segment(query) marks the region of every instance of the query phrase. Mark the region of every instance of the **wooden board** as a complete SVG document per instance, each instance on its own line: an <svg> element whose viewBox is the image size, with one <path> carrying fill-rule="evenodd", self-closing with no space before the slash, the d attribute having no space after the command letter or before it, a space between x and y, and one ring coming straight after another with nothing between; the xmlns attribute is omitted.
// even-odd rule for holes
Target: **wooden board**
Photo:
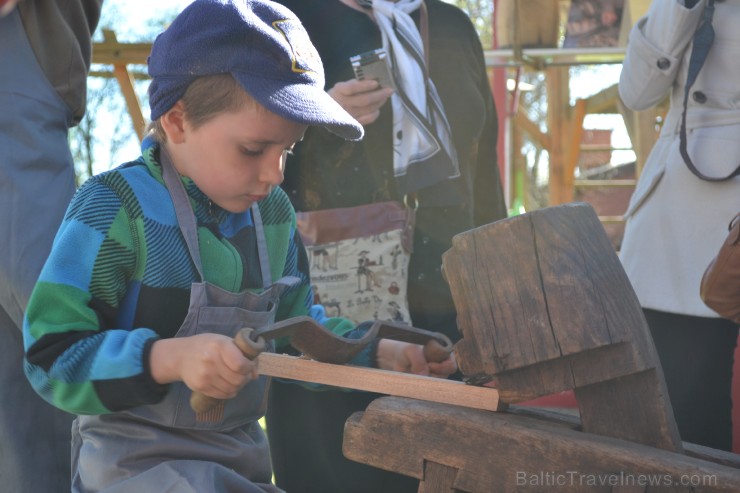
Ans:
<svg viewBox="0 0 740 493"><path fill-rule="evenodd" d="M282 354L262 353L257 359L259 373L263 375L352 389L450 404L470 408L492 411L500 410L499 394L495 389L468 385L462 382L405 373L355 366L330 364Z"/></svg>
<svg viewBox="0 0 740 493"><path fill-rule="evenodd" d="M528 416L514 415L508 412L490 413L448 405L391 397L383 397L372 402L364 413L355 413L346 424L343 452L349 459L424 480L431 471L430 479L442 475L447 488L442 490L422 486L420 491L461 491L475 493L540 492L555 491L612 493L618 491L735 493L740 491L740 469L735 468L640 444L578 431L570 426ZM653 486L644 485L646 481L653 481Z"/></svg>

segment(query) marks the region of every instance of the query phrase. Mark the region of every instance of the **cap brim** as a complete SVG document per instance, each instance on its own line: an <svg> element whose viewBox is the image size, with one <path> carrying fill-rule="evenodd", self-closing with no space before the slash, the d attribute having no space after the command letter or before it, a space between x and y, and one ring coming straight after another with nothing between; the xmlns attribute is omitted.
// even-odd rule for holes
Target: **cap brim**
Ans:
<svg viewBox="0 0 740 493"><path fill-rule="evenodd" d="M363 127L330 96L323 90L307 84L294 84L284 85L275 91L275 80L266 80L246 74L232 74L251 96L270 111L286 119L308 125L322 126L331 132L345 139L354 141L362 139L364 132Z"/></svg>

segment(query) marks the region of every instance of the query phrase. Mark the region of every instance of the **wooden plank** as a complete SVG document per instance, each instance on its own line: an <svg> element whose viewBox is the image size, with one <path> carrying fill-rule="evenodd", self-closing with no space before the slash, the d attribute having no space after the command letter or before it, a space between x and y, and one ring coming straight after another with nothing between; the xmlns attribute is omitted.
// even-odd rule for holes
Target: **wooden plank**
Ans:
<svg viewBox="0 0 740 493"><path fill-rule="evenodd" d="M641 486L651 492L735 493L740 491L740 470L677 453L627 441L580 431L528 416L516 416L507 412L491 413L441 404L385 396L372 402L364 413L355 413L346 424L343 447L344 455L353 460L420 479L424 478L424 463L432 462L457 469L453 489L475 493L537 491L615 492L615 488ZM647 480L654 482L645 488Z"/></svg>
<svg viewBox="0 0 740 493"><path fill-rule="evenodd" d="M492 411L498 411L500 407L498 392L491 388L468 385L462 382L418 375L349 365L336 365L282 354L262 353L257 359L259 373L263 375L352 389L456 405L464 407Z"/></svg>
<svg viewBox="0 0 740 493"><path fill-rule="evenodd" d="M146 126L146 122L141 109L141 105L136 94L134 87L134 78L128 70L125 63L118 62L114 64L113 73L118 82L126 103L129 114L132 120L134 130L140 142L143 140ZM105 28L103 31L106 41L112 43L117 43L117 38L114 32Z"/></svg>

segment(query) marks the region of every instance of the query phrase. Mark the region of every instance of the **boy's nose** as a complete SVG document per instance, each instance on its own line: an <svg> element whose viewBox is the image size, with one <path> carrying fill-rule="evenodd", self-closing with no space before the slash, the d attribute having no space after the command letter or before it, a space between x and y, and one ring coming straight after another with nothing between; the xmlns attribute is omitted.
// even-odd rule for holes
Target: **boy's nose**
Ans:
<svg viewBox="0 0 740 493"><path fill-rule="evenodd" d="M272 186L276 186L282 183L284 176L283 172L284 168L284 157L282 153L278 158L272 157L264 162L260 169L260 174L259 178L261 182L266 183Z"/></svg>

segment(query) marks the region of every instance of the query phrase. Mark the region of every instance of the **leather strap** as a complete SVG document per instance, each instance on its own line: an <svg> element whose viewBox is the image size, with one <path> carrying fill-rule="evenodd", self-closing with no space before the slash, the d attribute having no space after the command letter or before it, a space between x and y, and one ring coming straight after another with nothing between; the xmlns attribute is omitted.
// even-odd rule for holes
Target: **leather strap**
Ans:
<svg viewBox="0 0 740 493"><path fill-rule="evenodd" d="M707 57L709 51L714 41L715 35L712 25L712 20L714 12L714 0L709 0L704 10L702 18L694 36L692 52L690 56L688 73L684 97L680 133L680 153L690 171L701 180L712 182L723 182L740 175L740 163L732 173L723 177L711 177L703 174L697 169L688 153L686 121L687 107L690 91Z"/></svg>

